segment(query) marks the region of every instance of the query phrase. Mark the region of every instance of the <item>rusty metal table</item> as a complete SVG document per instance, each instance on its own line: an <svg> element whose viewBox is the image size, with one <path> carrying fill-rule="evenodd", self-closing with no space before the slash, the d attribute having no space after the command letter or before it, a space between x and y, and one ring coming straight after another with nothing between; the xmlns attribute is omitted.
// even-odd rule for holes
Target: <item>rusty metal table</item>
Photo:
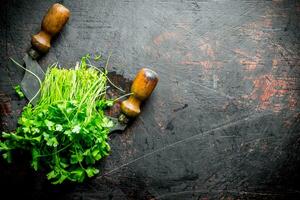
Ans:
<svg viewBox="0 0 300 200"><path fill-rule="evenodd" d="M125 133L113 135L110 141L112 154L98 164L103 174L82 184L74 185L51 186L41 173L34 173L25 158L14 160L12 166L0 161L0 196L8 195L9 199L16 197L35 199L209 199L300 199L300 165L299 100L300 2L295 0L213 0L107 0L97 1L64 0L63 4L71 10L72 15L67 25L55 41L51 50L40 62L43 67L57 61L64 66L71 66L83 55L87 53L104 52L105 56L111 51L110 69L131 80L139 68L146 66L158 72L160 79L157 89L144 106L142 113ZM20 58L29 47L30 36L39 30L41 20L46 10L56 1L22 0L3 0L0 7L0 71L1 131L13 130L16 126L16 121L26 101L18 99L12 87L20 82L23 71L9 64L8 57Z"/></svg>

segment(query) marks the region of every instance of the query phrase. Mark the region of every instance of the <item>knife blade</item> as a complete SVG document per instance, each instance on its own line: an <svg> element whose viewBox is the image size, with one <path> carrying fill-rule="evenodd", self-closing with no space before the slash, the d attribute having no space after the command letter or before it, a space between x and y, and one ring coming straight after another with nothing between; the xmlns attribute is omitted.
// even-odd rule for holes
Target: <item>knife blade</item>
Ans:
<svg viewBox="0 0 300 200"><path fill-rule="evenodd" d="M126 128L132 121L135 118L140 114L141 110L141 103L150 97L158 82L158 76L156 72L148 68L142 68L137 74L131 86L131 94L127 100L125 100L121 103L120 110L121 108L121 113L117 118L113 117L108 117L113 121L114 125L111 129L110 132L111 133L118 131L122 131L126 129Z"/></svg>
<svg viewBox="0 0 300 200"><path fill-rule="evenodd" d="M24 63L25 67L25 73L23 78L21 82L21 88L24 94L29 101L34 105L35 105L38 99L39 94L38 93L40 89L40 83L44 78L45 75L44 72L40 66L37 61L42 55L47 53L51 46L51 39L60 32L68 20L70 15L70 10L58 3L54 3L49 9L44 17L42 21L41 27L41 31L35 35L32 36L31 43L32 47L30 49L23 58Z"/></svg>
<svg viewBox="0 0 300 200"><path fill-rule="evenodd" d="M21 85L21 87L22 91L31 104L36 105L36 103L39 97L39 93L38 93L40 86L40 81L44 79L45 75L43 70L42 69L39 65L37 61L32 59L32 57L27 54L26 54L23 59L26 69L25 73L20 85Z"/></svg>

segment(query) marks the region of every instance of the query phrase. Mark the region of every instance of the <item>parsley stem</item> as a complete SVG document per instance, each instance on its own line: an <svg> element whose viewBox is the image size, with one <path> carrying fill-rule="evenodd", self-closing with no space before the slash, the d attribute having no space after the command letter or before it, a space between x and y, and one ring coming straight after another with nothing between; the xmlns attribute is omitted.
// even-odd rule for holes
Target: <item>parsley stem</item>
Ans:
<svg viewBox="0 0 300 200"><path fill-rule="evenodd" d="M62 148L53 153L44 155L39 155L36 157L45 157L54 155L66 149L71 146L74 142L72 142Z"/></svg>

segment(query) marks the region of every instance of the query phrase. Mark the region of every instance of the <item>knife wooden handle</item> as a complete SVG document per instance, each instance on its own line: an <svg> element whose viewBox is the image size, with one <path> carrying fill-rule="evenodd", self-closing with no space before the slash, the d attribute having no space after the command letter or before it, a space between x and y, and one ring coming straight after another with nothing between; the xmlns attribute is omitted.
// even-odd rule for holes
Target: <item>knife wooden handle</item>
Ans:
<svg viewBox="0 0 300 200"><path fill-rule="evenodd" d="M50 42L53 36L54 36L60 32L68 20L70 15L70 13L69 9L58 3L55 3L48 11L44 17L42 23L41 27L41 31L37 34L32 36L32 38L31 42L32 46L38 50L39 52L44 53L48 52L51 46Z"/></svg>
<svg viewBox="0 0 300 200"><path fill-rule="evenodd" d="M140 108L141 102L147 99L151 94L156 86L158 81L158 77L157 73L147 68L142 68L137 74L135 78L131 87L131 91L133 94L126 100L121 103L121 109L124 114L129 117L136 117L140 112Z"/></svg>

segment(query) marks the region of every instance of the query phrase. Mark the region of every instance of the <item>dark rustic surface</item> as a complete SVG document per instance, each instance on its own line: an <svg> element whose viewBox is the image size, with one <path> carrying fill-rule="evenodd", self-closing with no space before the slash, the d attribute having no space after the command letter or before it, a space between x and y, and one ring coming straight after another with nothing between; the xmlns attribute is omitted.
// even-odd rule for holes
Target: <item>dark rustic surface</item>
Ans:
<svg viewBox="0 0 300 200"><path fill-rule="evenodd" d="M44 68L49 64L58 61L64 66L69 66L86 53L103 52L106 57L111 50L110 69L131 80L139 68L146 66L155 70L160 75L160 81L156 90L143 108L143 112L125 133L113 135L111 139L112 155L98 164L103 174L83 184L74 185L52 186L43 178L43 174L36 174L27 166L26 157L19 158L11 165L0 162L0 199L11 199L15 197L34 199L203 199L300 199L300 151L299 102L300 2L296 0L213 0L92 0L86 1L76 0L67 0L62 3L71 10L72 15L66 27L53 44L53 48L40 62ZM38 31L44 12L56 1L24 0L7 0L0 3L0 73L1 129L5 131L12 130L16 127L16 120L26 102L18 99L11 87L20 83L23 72L8 62L8 57L21 58L29 46L30 36Z"/></svg>

